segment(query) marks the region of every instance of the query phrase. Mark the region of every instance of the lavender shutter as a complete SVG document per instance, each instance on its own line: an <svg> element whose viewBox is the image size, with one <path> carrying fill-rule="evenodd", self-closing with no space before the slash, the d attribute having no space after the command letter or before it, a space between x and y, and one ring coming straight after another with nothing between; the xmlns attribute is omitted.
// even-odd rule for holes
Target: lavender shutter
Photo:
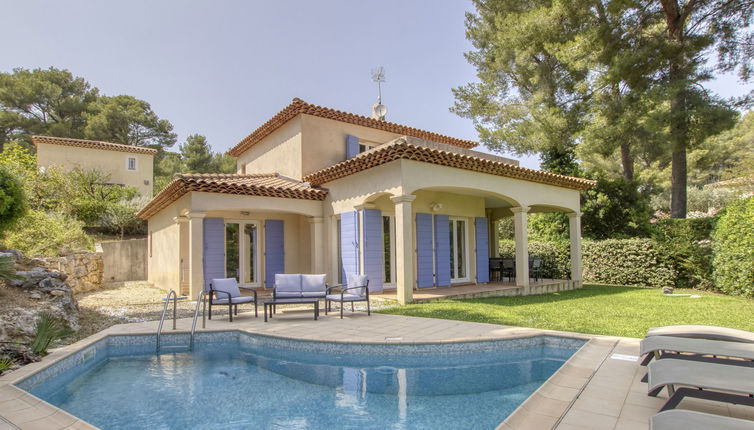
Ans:
<svg viewBox="0 0 754 430"><path fill-rule="evenodd" d="M353 274L359 274L359 261L358 222L358 214L355 210L350 212L345 212L340 214L341 235L341 250L342 270L344 275L343 282L347 282L348 275Z"/></svg>
<svg viewBox="0 0 754 430"><path fill-rule="evenodd" d="M225 223L223 218L204 218L203 223L203 259L204 289L207 290L212 279L225 278Z"/></svg>
<svg viewBox="0 0 754 430"><path fill-rule="evenodd" d="M449 286L451 282L450 241L449 226L449 215L434 215L435 227L435 260L436 282L436 286Z"/></svg>
<svg viewBox="0 0 754 430"><path fill-rule="evenodd" d="M346 135L346 159L350 159L359 154L359 138L355 136L350 135Z"/></svg>
<svg viewBox="0 0 754 430"><path fill-rule="evenodd" d="M363 222L363 249L364 253L363 264L364 262L363 274L368 276L370 292L382 292L384 281L384 265L382 219L381 210L365 209L362 216Z"/></svg>
<svg viewBox="0 0 754 430"><path fill-rule="evenodd" d="M284 252L284 221L280 220L265 220L264 226L265 230L265 287L272 288L275 282L275 275L285 273L284 264L285 253Z"/></svg>
<svg viewBox="0 0 754 430"><path fill-rule="evenodd" d="M487 218L475 218L475 227L476 260L476 275L478 283L486 283L490 281L489 276L489 257L488 224Z"/></svg>
<svg viewBox="0 0 754 430"><path fill-rule="evenodd" d="M433 248L433 236L432 215L425 213L416 213L416 247L417 269L417 286L420 288L430 287L434 286Z"/></svg>

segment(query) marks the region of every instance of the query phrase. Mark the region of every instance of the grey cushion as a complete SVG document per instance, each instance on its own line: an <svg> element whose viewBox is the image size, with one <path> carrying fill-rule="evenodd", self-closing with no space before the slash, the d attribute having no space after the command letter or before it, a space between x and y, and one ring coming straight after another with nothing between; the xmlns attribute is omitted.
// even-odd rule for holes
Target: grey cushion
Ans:
<svg viewBox="0 0 754 430"><path fill-rule="evenodd" d="M326 274L305 274L301 276L301 292L319 292L324 293L326 290Z"/></svg>
<svg viewBox="0 0 754 430"><path fill-rule="evenodd" d="M250 296L243 296L239 297L233 297L231 303L233 304L250 303L254 301L254 298ZM227 298L225 299L217 299L213 300L213 304L228 304L228 300Z"/></svg>
<svg viewBox="0 0 754 430"><path fill-rule="evenodd" d="M281 297L280 292L294 292L301 293L301 282L302 276L299 274L275 274L275 290L276 296Z"/></svg>
<svg viewBox="0 0 754 430"><path fill-rule="evenodd" d="M323 290L324 291L308 292L305 291L301 293L301 297L310 298L324 298L326 294L327 293Z"/></svg>
<svg viewBox="0 0 754 430"><path fill-rule="evenodd" d="M362 275L350 274L348 277L347 288L358 287L365 287L368 283L368 275ZM350 294L365 296L366 292L365 288L360 289L349 289L348 292Z"/></svg>
<svg viewBox="0 0 754 430"><path fill-rule="evenodd" d="M361 295L349 294L342 294L342 301L366 301L366 297ZM341 301L341 294L330 294L326 296L327 300L337 301Z"/></svg>
<svg viewBox="0 0 754 430"><path fill-rule="evenodd" d="M240 297L240 291L238 287L237 280L234 278L221 278L219 279L212 279L211 284L213 290L225 292L230 293L230 297ZM227 299L227 295L222 293L214 295L219 299L223 298Z"/></svg>

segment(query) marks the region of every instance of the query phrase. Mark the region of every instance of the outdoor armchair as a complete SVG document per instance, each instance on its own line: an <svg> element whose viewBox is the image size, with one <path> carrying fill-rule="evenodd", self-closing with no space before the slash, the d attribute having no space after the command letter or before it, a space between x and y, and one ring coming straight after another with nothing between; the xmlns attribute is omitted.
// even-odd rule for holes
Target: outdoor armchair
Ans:
<svg viewBox="0 0 754 430"><path fill-rule="evenodd" d="M351 302L352 312L354 311L354 302L361 301L365 301L367 305L367 311L369 316L371 313L369 299L369 287L368 289L369 280L366 275L348 275L348 284L342 285L338 285L328 288L328 294L326 295L325 312L326 316L330 308L332 302L340 302L340 318L343 319L343 310L346 302ZM336 288L340 289L340 293L329 293Z"/></svg>
<svg viewBox="0 0 754 430"><path fill-rule="evenodd" d="M238 305L246 303L254 303L255 317L258 317L257 298L257 291L251 288L240 287L235 278L219 278L217 279L212 279L208 286L208 294L209 310L208 315L210 320L212 316L212 306L223 306L227 305L229 312L229 321L232 322L234 311L237 316L238 310ZM243 296L240 291L241 289L253 292L253 296Z"/></svg>

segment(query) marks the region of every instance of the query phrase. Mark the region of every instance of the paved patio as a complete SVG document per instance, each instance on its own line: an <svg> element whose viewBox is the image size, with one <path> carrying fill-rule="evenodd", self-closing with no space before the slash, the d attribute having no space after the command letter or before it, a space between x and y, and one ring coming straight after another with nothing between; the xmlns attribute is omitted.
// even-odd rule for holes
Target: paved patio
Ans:
<svg viewBox="0 0 754 430"><path fill-rule="evenodd" d="M347 313L343 320L332 314L313 321L311 311L287 310L279 313L268 323L250 313L241 314L230 324L226 318L207 321L206 331L231 330L309 340L380 343L446 342L503 339L548 334L589 339L588 343L507 419L497 428L507 430L542 429L573 430L577 429L622 430L648 430L648 418L656 413L667 398L665 391L657 399L646 396L646 385L640 382L645 370L635 361L627 361L625 356L635 356L638 352L638 339L596 336L476 323L377 314ZM56 350L40 363L34 363L0 377L0 429L84 429L93 427L11 385L15 381L23 378L75 351L108 335L129 334L154 334L158 322L151 322L117 325L72 345ZM679 407L750 419L754 419L754 408L743 406L730 406L714 402L692 399L683 401ZM190 331L191 319L177 320L178 331ZM166 321L164 333L172 333L170 321Z"/></svg>
<svg viewBox="0 0 754 430"><path fill-rule="evenodd" d="M516 285L515 282L505 282L500 281L482 284L464 284L456 286L414 289L412 301L417 303L448 299L464 299L488 297L513 296L524 294L524 288ZM541 279L530 282L530 294L541 294L578 288L573 281L554 279ZM381 293L370 295L376 298L386 300L396 300L396 290L387 290Z"/></svg>

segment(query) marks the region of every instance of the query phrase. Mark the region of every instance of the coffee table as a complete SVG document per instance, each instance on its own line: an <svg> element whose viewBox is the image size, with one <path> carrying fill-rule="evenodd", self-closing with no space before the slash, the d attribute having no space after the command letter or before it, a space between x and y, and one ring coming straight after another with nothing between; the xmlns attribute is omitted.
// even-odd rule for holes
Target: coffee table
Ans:
<svg viewBox="0 0 754 430"><path fill-rule="evenodd" d="M265 301L263 305L264 307L264 321L267 322L268 320L268 309L269 311L269 318L272 318L275 305L282 304L314 304L314 320L317 320L319 315L319 299L315 298L308 299L306 298L287 298L283 299L277 299Z"/></svg>

